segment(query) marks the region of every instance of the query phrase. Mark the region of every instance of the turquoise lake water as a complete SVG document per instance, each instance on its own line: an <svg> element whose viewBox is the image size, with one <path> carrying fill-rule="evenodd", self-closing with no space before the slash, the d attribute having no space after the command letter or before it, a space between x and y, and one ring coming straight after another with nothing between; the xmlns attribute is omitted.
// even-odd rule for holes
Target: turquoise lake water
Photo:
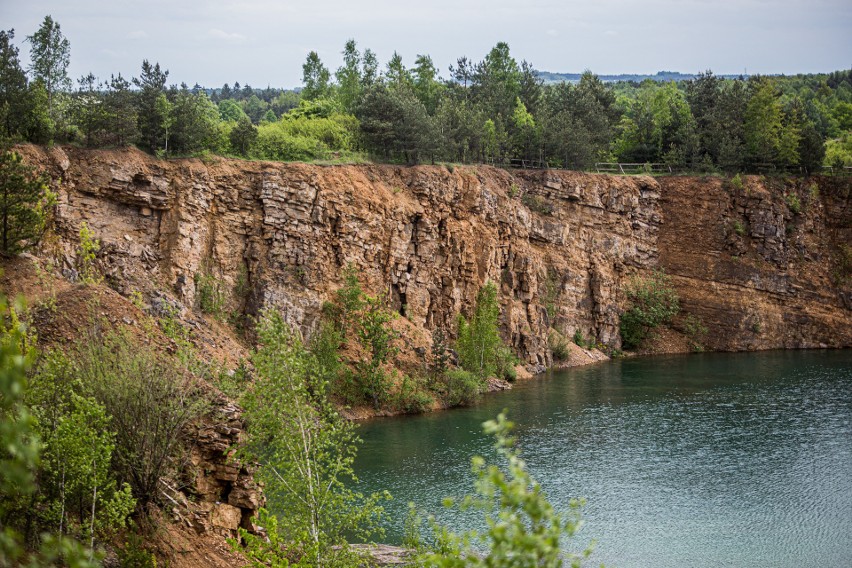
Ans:
<svg viewBox="0 0 852 568"><path fill-rule="evenodd" d="M373 420L360 427L363 444L356 465L361 491L389 490L395 499L387 505L386 542L399 542L409 500L457 530L480 526L478 515L443 509L441 499L471 493L470 457L477 454L492 458L491 440L481 433L481 423L507 408L529 469L557 506L577 497L585 498L584 527L566 548L579 551L593 539L597 542L589 565L619 567L764 566L769 567L852 566L852 350L685 355L621 360L557 372L518 385L511 391L491 394L475 407L418 416Z"/></svg>

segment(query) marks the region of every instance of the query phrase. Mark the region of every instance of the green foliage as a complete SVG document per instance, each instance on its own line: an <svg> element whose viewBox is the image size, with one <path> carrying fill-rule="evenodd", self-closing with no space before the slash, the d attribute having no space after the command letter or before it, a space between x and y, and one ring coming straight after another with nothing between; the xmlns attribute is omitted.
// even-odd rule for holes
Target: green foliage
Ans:
<svg viewBox="0 0 852 568"><path fill-rule="evenodd" d="M168 75L168 70L161 70L159 63L151 65L147 60L143 60L141 76L133 79L133 83L139 90L137 101L138 109L138 123L139 143L142 148L151 153L155 153L165 147L167 136L168 110L164 96L164 91Z"/></svg>
<svg viewBox="0 0 852 568"><path fill-rule="evenodd" d="M426 383L421 377L413 376L403 375L391 397L391 403L394 408L409 413L418 413L426 411L430 409L436 400L429 391Z"/></svg>
<svg viewBox="0 0 852 568"><path fill-rule="evenodd" d="M48 186L49 179L45 173L38 172L36 168L25 163L21 155L14 150L9 149L5 140L0 137L0 193L0 211L2 215L3 245L5 250L15 250L19 252L37 243L44 229L49 209L55 204L56 196Z"/></svg>
<svg viewBox="0 0 852 568"><path fill-rule="evenodd" d="M146 550L143 536L139 532L137 527L132 527L137 530L131 530L126 533L125 538L124 546L118 549L118 559L120 568L157 568L157 563L154 555Z"/></svg>
<svg viewBox="0 0 852 568"><path fill-rule="evenodd" d="M485 390L484 382L468 371L461 369L452 369L446 371L443 376L444 397L447 404L451 406L465 406L477 402Z"/></svg>
<svg viewBox="0 0 852 568"><path fill-rule="evenodd" d="M7 324L6 320L9 308L4 297L0 297L0 312L3 316L0 327L0 557L14 560L23 552L19 534L11 527L5 525L6 510L14 499L24 497L33 491L32 467L37 463L39 445L34 433L32 418L22 400L26 384L26 375L30 362L28 357L23 356L21 346L25 339L26 329L14 319Z"/></svg>
<svg viewBox="0 0 852 568"><path fill-rule="evenodd" d="M583 559L590 555L591 547L578 554L571 553L564 549L564 540L572 537L582 525L580 514L581 500L571 500L568 511L557 511L549 501L540 485L531 477L511 435L513 425L502 412L496 419L483 424L486 433L495 437L495 447L504 465L488 465L482 457L473 457L472 470L475 477L475 495L465 497L458 505L463 509L473 509L483 513L487 529L483 532L473 531L459 536L432 521L436 542L435 551L424 555L421 560L424 566L453 568L460 567L559 567L566 566L579 567Z"/></svg>
<svg viewBox="0 0 852 568"><path fill-rule="evenodd" d="M221 318L226 301L226 290L223 282L212 274L210 266L206 263L202 263L201 272L194 274L194 280L196 288L196 302L198 307L203 313L212 315L217 318Z"/></svg>
<svg viewBox="0 0 852 568"><path fill-rule="evenodd" d="M100 279L94 264L97 252L100 250L100 241L96 238L84 220L81 224L79 232L79 244L77 250L77 263L80 276L83 283L90 284L98 283Z"/></svg>
<svg viewBox="0 0 852 568"><path fill-rule="evenodd" d="M570 352L567 340L560 334L552 329L548 335L548 345L551 351L553 358L558 361L568 361L570 358Z"/></svg>
<svg viewBox="0 0 852 568"><path fill-rule="evenodd" d="M463 369L473 374L478 380L482 381L498 372L498 351L502 343L498 329L498 324L500 309L497 299L497 288L493 282L488 281L480 290L477 295L475 307L469 321L461 313L458 318L458 331L457 348L460 363Z"/></svg>
<svg viewBox="0 0 852 568"><path fill-rule="evenodd" d="M311 101L328 95L330 91L330 73L321 61L318 55L315 51L310 51L303 66L303 87L301 95L304 100Z"/></svg>
<svg viewBox="0 0 852 568"><path fill-rule="evenodd" d="M626 290L626 296L630 306L621 316L620 328L623 345L629 349L638 347L646 337L649 331L661 325L669 322L679 312L679 299L676 292L672 287L670 279L663 272L655 272L649 276L636 278L631 282Z"/></svg>
<svg viewBox="0 0 852 568"><path fill-rule="evenodd" d="M404 548L419 552L424 552L424 546L421 534L422 518L418 513L414 503L409 502L409 508L404 525L402 542L401 543Z"/></svg>
<svg viewBox="0 0 852 568"><path fill-rule="evenodd" d="M708 328L703 323L700 318L692 314L688 314L683 322L684 330L689 340L691 349L699 353L705 349L703 343L706 338L708 332Z"/></svg>
<svg viewBox="0 0 852 568"><path fill-rule="evenodd" d="M356 111L359 120L363 143L372 154L387 160L403 161L408 164L415 164L434 157L438 135L435 120L429 115L425 106L418 98L410 86L404 85L394 88L388 88L380 83L366 91Z"/></svg>
<svg viewBox="0 0 852 568"><path fill-rule="evenodd" d="M798 215L801 211L801 203L799 199L797 194L790 192L785 196L785 200L790 210L794 215Z"/></svg>
<svg viewBox="0 0 852 568"><path fill-rule="evenodd" d="M246 551L255 566L288 566L287 562L303 566L357 566L362 560L347 546L347 539L363 540L379 533L377 523L382 511L379 503L383 496L378 494L364 496L348 488L346 482L354 480L352 465L359 441L352 423L342 419L327 399L328 383L317 371L317 360L277 313L266 312L258 324L260 347L251 359L257 372L253 387L246 395L244 403L250 439L242 452L244 458L261 463L259 477L263 480L270 505L278 514L277 519L265 513L260 519L269 536L268 541L241 530L241 536L247 543Z"/></svg>
<svg viewBox="0 0 852 568"><path fill-rule="evenodd" d="M447 370L450 357L446 334L442 328L436 327L432 332L431 356L432 354L431 370L435 376L442 376Z"/></svg>
<svg viewBox="0 0 852 568"><path fill-rule="evenodd" d="M205 412L208 405L191 378L178 367L160 357L152 348L134 341L125 333L102 331L97 324L76 347L77 374L86 388L85 392L101 404L112 419L112 428L115 433L115 448L113 453L112 468L119 482L129 484L136 499L143 506L160 499L159 480L179 470L185 457L181 434L185 428Z"/></svg>
<svg viewBox="0 0 852 568"><path fill-rule="evenodd" d="M336 114L326 117L294 114L293 116L286 115L279 121L272 123L263 123L258 128L256 141L252 147L252 153L256 158L286 161L308 161L329 158L333 152L349 151L353 146L354 134L357 130L357 123L351 116Z"/></svg>
<svg viewBox="0 0 852 568"><path fill-rule="evenodd" d="M19 62L19 50L12 42L14 38L14 30L4 31L0 29L0 138L15 138L27 136L28 115L32 112L32 99L28 95L27 77Z"/></svg>
<svg viewBox="0 0 852 568"><path fill-rule="evenodd" d="M736 234L740 236L745 236L746 232L745 226L741 220L737 219L733 222L733 227Z"/></svg>
<svg viewBox="0 0 852 568"><path fill-rule="evenodd" d="M733 188L740 192L744 191L744 185L742 177L740 173L737 173L731 180L731 184Z"/></svg>
<svg viewBox="0 0 852 568"><path fill-rule="evenodd" d="M15 255L35 245L44 231L48 211L55 201L55 195L49 189L45 178L37 173L34 168L26 164L18 153L0 146L0 254L7 256Z"/></svg>
<svg viewBox="0 0 852 568"><path fill-rule="evenodd" d="M551 215L554 211L554 205L545 197L528 193L524 193L521 198L521 202L532 211L544 215Z"/></svg>
<svg viewBox="0 0 852 568"><path fill-rule="evenodd" d="M71 84L67 71L70 61L70 43L62 34L60 24L47 15L38 30L26 39L31 45L30 57L31 61L30 70L34 79L43 83L48 95L48 110L52 120L56 121L56 93L70 88Z"/></svg>
<svg viewBox="0 0 852 568"><path fill-rule="evenodd" d="M255 127L247 116L242 116L231 130L229 134L229 140L232 150L238 154L243 156L247 156L257 140L259 135L257 127Z"/></svg>
<svg viewBox="0 0 852 568"><path fill-rule="evenodd" d="M36 501L40 487L36 485L33 473L39 465L40 440L38 423L26 404L28 387L26 377L36 353L30 345L32 334L15 314L24 310L21 306L9 307L4 298L0 298L0 409L0 563L12 566L71 566L77 568L93 568L99 564L94 553L86 549L73 539L62 536L61 528L58 536L46 532L39 537L41 543L37 550L26 550L22 530L31 526L37 512L30 507ZM85 439L74 437L78 446L87 444Z"/></svg>
<svg viewBox="0 0 852 568"><path fill-rule="evenodd" d="M356 330L358 338L361 344L369 352L369 359L363 359L355 363L358 370L358 380L366 396L373 401L374 408L379 409L389 389L389 377L384 365L399 351L394 342L398 337L398 333L390 327L390 323L396 318L396 314L387 309L384 301L380 297L365 295L363 301L363 306L359 314L358 323Z"/></svg>

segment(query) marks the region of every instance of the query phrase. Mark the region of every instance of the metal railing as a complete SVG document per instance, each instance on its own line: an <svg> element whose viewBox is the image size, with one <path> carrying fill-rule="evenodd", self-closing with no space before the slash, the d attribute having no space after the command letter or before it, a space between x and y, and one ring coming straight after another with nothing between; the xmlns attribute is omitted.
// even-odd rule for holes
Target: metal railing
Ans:
<svg viewBox="0 0 852 568"><path fill-rule="evenodd" d="M598 173L615 173L626 174L655 173L673 173L672 167L668 164L660 163L609 163L599 162L594 165Z"/></svg>

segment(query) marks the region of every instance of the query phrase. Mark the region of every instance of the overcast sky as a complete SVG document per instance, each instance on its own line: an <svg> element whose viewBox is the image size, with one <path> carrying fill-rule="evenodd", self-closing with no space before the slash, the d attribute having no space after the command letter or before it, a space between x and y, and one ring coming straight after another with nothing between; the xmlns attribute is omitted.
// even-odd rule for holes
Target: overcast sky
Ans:
<svg viewBox="0 0 852 568"><path fill-rule="evenodd" d="M463 54L478 62L498 41L507 41L516 60L528 59L537 69L558 72L580 72L587 68L599 74L652 73L661 70L692 72L711 69L718 74L824 72L852 67L852 0L445 0L409 2L402 0L197 0L0 0L0 28L14 28L23 61L28 62L29 45L22 43L50 13L71 43L71 76L75 79L91 71L103 79L118 71L127 77L138 75L142 59L157 61L170 71L169 82L218 86L236 81L258 87L297 87L301 81L301 66L308 52L314 49L333 72L341 63L340 53L346 40L353 37L361 50L370 47L384 65L395 49L411 67L417 54L429 54L446 78L448 66Z"/></svg>

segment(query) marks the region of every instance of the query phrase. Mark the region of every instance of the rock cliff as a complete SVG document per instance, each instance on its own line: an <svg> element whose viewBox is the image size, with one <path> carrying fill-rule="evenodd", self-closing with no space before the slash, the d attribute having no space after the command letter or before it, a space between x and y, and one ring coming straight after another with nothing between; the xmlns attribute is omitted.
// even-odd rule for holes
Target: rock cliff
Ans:
<svg viewBox="0 0 852 568"><path fill-rule="evenodd" d="M500 284L503 335L532 369L550 364L546 332L552 327L569 336L576 330L610 347L619 347L618 323L626 282L635 274L660 268L672 275L686 311L700 317L709 329L705 343L712 349L735 350L852 345L852 294L842 258L851 241L850 179L785 180L750 177L736 186L719 178L621 177L560 171L506 171L483 166L327 166L226 160L158 160L135 150L109 151L24 147L27 158L52 172L59 194L57 252L71 270L79 226L85 221L104 245L98 259L111 285L120 292L165 290L189 307L195 299L197 274L210 273L232 290L229 309L253 313L272 306L308 334L317 326L322 304L340 284L343 266L356 265L368 291L388 294L393 307L424 334L438 325L452 330L455 314L469 309L480 286L488 278Z"/></svg>

